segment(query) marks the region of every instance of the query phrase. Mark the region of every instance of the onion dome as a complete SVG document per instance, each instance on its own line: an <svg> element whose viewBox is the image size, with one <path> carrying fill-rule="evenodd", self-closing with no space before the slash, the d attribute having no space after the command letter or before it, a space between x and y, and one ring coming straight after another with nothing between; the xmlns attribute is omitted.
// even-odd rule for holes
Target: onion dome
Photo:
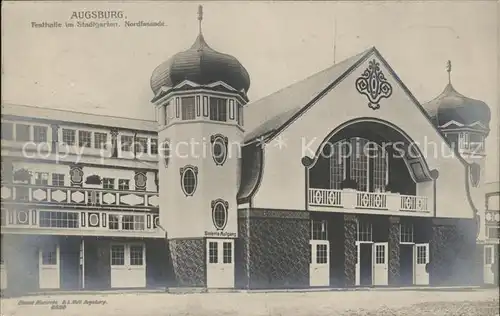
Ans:
<svg viewBox="0 0 500 316"><path fill-rule="evenodd" d="M451 121L455 121L461 124L470 125L478 122L488 128L491 117L491 113L487 104L482 101L466 97L455 90L451 83L450 73L451 71L451 62L448 60L447 69L449 78L449 82L442 93L434 99L424 105L424 107L433 121L437 126L441 126Z"/></svg>
<svg viewBox="0 0 500 316"><path fill-rule="evenodd" d="M247 71L237 59L230 55L218 52L210 47L206 42L201 32L202 8L200 5L198 18L200 25L200 33L191 47L187 50L176 54L169 59L158 66L153 72L150 81L151 88L156 95L162 86L167 87L173 87L186 80L193 82L200 85L204 85L220 81L226 83L239 92L243 91L245 95L250 85L250 79Z"/></svg>

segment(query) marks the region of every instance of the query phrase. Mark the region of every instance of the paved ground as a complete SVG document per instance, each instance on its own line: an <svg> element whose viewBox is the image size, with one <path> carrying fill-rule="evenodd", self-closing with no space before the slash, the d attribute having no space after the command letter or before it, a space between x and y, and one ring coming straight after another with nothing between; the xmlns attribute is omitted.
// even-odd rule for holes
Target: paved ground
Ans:
<svg viewBox="0 0 500 316"><path fill-rule="evenodd" d="M159 315L164 316L246 315L251 316L349 316L393 316L397 315L406 316L494 316L499 315L498 287L494 289L459 290L383 291L305 292L277 293L218 293L184 294L150 293L134 294L130 293L120 294L94 294L35 296L3 299L1 305L1 316L46 315L82 316L93 315L106 316L110 315L153 316ZM64 304L68 301L75 304Z"/></svg>

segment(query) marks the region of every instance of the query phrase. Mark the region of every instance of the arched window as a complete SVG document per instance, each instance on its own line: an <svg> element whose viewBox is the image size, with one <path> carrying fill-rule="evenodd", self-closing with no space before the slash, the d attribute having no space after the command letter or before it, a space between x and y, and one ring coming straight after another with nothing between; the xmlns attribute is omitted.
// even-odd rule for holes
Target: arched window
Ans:
<svg viewBox="0 0 500 316"><path fill-rule="evenodd" d="M386 151L378 144L363 138L356 137L345 140L338 141L331 146L330 157L330 189L342 189L342 184L344 180L351 180L356 182L356 189L360 191L384 191L388 182L388 156Z"/></svg>

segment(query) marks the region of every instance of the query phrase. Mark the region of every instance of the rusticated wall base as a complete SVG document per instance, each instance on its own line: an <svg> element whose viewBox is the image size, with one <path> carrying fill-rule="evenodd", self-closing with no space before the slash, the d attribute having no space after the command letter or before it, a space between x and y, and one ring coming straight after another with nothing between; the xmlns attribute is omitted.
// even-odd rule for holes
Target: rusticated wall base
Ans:
<svg viewBox="0 0 500 316"><path fill-rule="evenodd" d="M345 254L344 269L344 277L345 286L355 286L356 278L356 272L357 250L356 244L357 222L357 217L354 215L344 215L344 250Z"/></svg>
<svg viewBox="0 0 500 316"><path fill-rule="evenodd" d="M236 283L238 287L249 288L303 288L309 286L309 269L310 255L309 248L310 230L309 213L300 211L240 210L239 215L239 239L237 243L241 248L237 251L236 268Z"/></svg>
<svg viewBox="0 0 500 316"><path fill-rule="evenodd" d="M203 239L173 239L169 240L169 244L175 276L177 282L177 286L182 287L206 287L206 272L205 249L205 244Z"/></svg>

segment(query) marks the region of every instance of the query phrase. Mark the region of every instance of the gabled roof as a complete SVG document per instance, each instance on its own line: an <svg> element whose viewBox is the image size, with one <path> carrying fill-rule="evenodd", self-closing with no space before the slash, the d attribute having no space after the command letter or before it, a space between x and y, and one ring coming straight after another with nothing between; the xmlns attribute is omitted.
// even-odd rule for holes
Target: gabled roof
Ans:
<svg viewBox="0 0 500 316"><path fill-rule="evenodd" d="M245 108L245 127L247 130L245 137L245 143L247 143L268 135L279 128L317 97L324 90L332 84L337 82L341 79L353 68L365 60L376 48L373 47L363 52L351 57L305 79L295 83L255 102L248 104Z"/></svg>

